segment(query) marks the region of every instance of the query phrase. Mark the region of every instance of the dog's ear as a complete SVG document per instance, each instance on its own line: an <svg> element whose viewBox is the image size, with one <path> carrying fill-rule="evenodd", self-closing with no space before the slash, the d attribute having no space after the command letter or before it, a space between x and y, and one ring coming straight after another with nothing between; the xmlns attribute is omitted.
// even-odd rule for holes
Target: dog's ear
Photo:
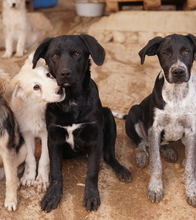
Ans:
<svg viewBox="0 0 196 220"><path fill-rule="evenodd" d="M48 47L50 44L53 38L46 38L38 47L35 52L33 58L33 70L36 66L37 62L40 58L45 58L45 57Z"/></svg>
<svg viewBox="0 0 196 220"><path fill-rule="evenodd" d="M194 56L194 60L196 60L196 37L194 35L190 34L188 34L187 37L190 41L191 39L191 41L194 45L194 54L195 52Z"/></svg>
<svg viewBox="0 0 196 220"><path fill-rule="evenodd" d="M141 59L141 64L143 64L145 60L145 56L147 55L149 56L153 56L157 54L157 51L161 42L163 38L161 37L156 37L152 39L151 39L145 47L138 53Z"/></svg>
<svg viewBox="0 0 196 220"><path fill-rule="evenodd" d="M10 101L11 103L14 99L14 98L18 97L16 98L22 98L24 94L22 91L23 91L20 85L19 86L19 82L16 82L13 89L11 97L11 101Z"/></svg>
<svg viewBox="0 0 196 220"><path fill-rule="evenodd" d="M101 45L99 44L95 38L89 35L83 34L79 35L79 36L83 41L87 47L91 56L92 56L93 61L99 66L103 64L105 57L105 51Z"/></svg>

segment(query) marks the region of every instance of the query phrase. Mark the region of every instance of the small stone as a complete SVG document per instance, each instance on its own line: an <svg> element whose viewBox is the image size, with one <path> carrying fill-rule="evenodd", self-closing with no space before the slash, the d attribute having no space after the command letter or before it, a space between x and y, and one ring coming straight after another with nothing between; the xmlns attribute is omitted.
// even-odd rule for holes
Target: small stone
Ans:
<svg viewBox="0 0 196 220"><path fill-rule="evenodd" d="M123 32L115 31L113 33L113 38L114 42L123 43L126 41L126 37L124 33Z"/></svg>

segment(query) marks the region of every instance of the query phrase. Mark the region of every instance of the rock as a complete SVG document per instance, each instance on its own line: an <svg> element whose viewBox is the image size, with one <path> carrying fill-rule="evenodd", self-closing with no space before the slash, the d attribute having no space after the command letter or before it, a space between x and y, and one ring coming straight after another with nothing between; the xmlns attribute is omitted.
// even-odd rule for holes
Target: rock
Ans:
<svg viewBox="0 0 196 220"><path fill-rule="evenodd" d="M103 41L104 43L108 43L108 42L112 41L113 37L113 35L110 31L110 33L106 35Z"/></svg>
<svg viewBox="0 0 196 220"><path fill-rule="evenodd" d="M114 31L113 34L113 38L114 42L123 43L126 41L126 37L124 33L119 31Z"/></svg>

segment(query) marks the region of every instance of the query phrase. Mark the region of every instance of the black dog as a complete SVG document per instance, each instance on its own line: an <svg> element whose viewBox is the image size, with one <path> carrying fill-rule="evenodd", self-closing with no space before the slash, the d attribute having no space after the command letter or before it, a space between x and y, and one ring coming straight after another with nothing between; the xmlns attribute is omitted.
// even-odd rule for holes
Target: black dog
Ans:
<svg viewBox="0 0 196 220"><path fill-rule="evenodd" d="M196 208L196 181L195 177L196 133L196 77L191 71L196 51L196 37L190 34L186 35L187 36L174 34L164 38L160 37L156 37L149 41L147 45L139 52L141 58L141 62L143 65L146 55L151 56L157 55L161 66L162 70L157 77L155 83L152 93L138 105L134 105L130 110L126 120L126 131L129 137L136 143L138 151L137 156L137 162L140 167L144 167L148 162L148 154L145 147L149 146L150 152L150 174L151 172L150 182L148 188L148 197L153 202L160 202L164 195L162 177L162 166L160 156L160 145L163 145L163 149L168 160L172 162L176 162L177 158L176 153L167 147L168 142L173 141L181 140L185 147L186 154L185 157L185 185L188 203Z"/></svg>
<svg viewBox="0 0 196 220"><path fill-rule="evenodd" d="M98 175L101 156L103 151L105 161L112 167L121 181L129 181L131 178L130 172L117 161L114 148L116 136L116 127L115 122L110 110L102 107L99 97L97 86L90 76L90 66L89 55L91 55L94 62L98 65L102 65L105 58L105 52L101 45L92 36L82 34L80 35L67 35L45 39L40 45L35 52L33 62L34 68L39 58L44 58L48 66L53 77L55 77L59 86L65 87L66 93L66 97L64 101L60 103L49 104L46 113L46 121L48 132L48 143L50 160L51 178L51 183L47 192L41 202L41 208L47 212L58 207L62 194L63 181L62 176L62 161L63 157L72 157L80 155L80 151L88 155L88 166L84 198L84 205L88 211L96 210L100 204L100 198L98 188Z"/></svg>

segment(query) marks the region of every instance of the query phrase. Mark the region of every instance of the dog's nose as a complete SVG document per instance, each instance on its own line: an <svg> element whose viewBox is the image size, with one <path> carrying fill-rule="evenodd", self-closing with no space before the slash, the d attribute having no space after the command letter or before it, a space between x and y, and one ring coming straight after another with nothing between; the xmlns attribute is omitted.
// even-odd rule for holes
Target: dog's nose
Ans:
<svg viewBox="0 0 196 220"><path fill-rule="evenodd" d="M67 69L69 70L63 70L61 73L61 77L64 78L69 78L71 75L71 70Z"/></svg>
<svg viewBox="0 0 196 220"><path fill-rule="evenodd" d="M181 76L185 75L185 70L181 68L177 68L172 71L173 76L178 77L183 77Z"/></svg>
<svg viewBox="0 0 196 220"><path fill-rule="evenodd" d="M14 9L16 7L16 3L13 3L12 6Z"/></svg>

